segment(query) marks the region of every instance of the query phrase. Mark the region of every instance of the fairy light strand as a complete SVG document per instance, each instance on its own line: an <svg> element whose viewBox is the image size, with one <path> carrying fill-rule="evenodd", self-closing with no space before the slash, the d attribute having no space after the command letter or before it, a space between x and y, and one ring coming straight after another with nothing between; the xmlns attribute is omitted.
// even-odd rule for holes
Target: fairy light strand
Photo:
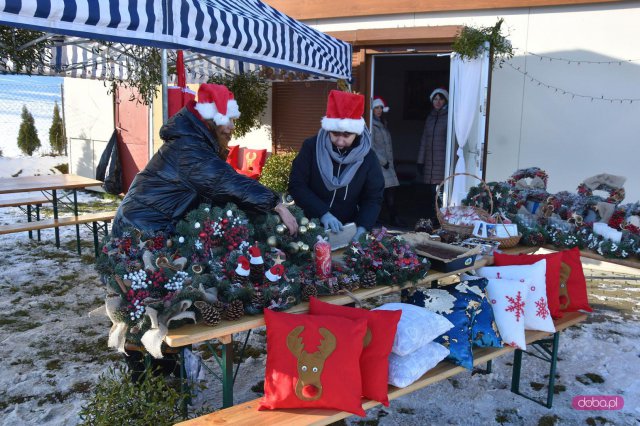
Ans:
<svg viewBox="0 0 640 426"><path fill-rule="evenodd" d="M517 72L521 74L532 83L537 83L538 86L542 86L562 95L570 96L572 100L576 98L587 99L591 101L603 101L613 103L621 103L619 104L627 103L632 104L635 102L640 102L640 98L614 98L606 97L603 95L599 97L597 96L588 95L577 93L552 85L546 83L533 76L527 71L522 70L521 67L513 65L509 61L504 63Z"/></svg>
<svg viewBox="0 0 640 426"><path fill-rule="evenodd" d="M558 62L565 62L569 64L575 64L579 65L584 64L607 65L621 65L627 63L639 62L640 58L636 59L624 59L620 60L600 61L596 61L580 59L573 59L558 57L537 54L532 52L525 52L526 55L530 55L536 57L541 61Z"/></svg>

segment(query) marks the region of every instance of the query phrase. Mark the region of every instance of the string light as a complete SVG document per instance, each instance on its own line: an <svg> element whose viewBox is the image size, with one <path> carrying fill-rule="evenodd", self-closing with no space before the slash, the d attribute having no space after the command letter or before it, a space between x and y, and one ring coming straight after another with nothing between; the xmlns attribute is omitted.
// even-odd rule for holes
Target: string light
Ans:
<svg viewBox="0 0 640 426"><path fill-rule="evenodd" d="M617 102L621 104L627 102L632 105L635 102L640 102L640 98L611 98L601 95L600 97L576 93L546 83L530 75L528 71L524 71L518 66L516 66L509 62L505 62L509 67L526 77L533 83L535 82L539 86L543 86L548 89L553 89L555 93L561 92L562 95L570 95L572 100L578 97L578 98L589 99L592 103L594 100L599 101L609 101L610 103Z"/></svg>
<svg viewBox="0 0 640 426"><path fill-rule="evenodd" d="M550 62L556 61L561 62L566 62L570 64L574 63L578 65L585 64L610 65L614 64L621 65L624 63L640 62L640 58L636 59L610 60L612 61L597 61L578 59L569 59L565 58L542 55L531 52L525 52L526 55L530 55L539 58L540 61L547 60Z"/></svg>

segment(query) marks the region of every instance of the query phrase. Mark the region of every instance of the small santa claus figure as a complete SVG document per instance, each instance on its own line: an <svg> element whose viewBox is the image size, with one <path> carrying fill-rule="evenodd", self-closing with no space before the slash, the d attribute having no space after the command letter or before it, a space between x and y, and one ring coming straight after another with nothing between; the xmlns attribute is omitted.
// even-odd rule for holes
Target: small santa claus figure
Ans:
<svg viewBox="0 0 640 426"><path fill-rule="evenodd" d="M250 268L250 264L249 260L244 256L239 256L237 260L238 264L235 270L235 280L243 286L249 283Z"/></svg>
<svg viewBox="0 0 640 426"><path fill-rule="evenodd" d="M282 277L285 271L284 265L280 264L276 264L268 270L265 274L268 283L277 283Z"/></svg>
<svg viewBox="0 0 640 426"><path fill-rule="evenodd" d="M254 245L249 248L250 262L250 276L249 276L251 283L261 284L263 280L264 272L264 261L259 246L258 248L257 241Z"/></svg>

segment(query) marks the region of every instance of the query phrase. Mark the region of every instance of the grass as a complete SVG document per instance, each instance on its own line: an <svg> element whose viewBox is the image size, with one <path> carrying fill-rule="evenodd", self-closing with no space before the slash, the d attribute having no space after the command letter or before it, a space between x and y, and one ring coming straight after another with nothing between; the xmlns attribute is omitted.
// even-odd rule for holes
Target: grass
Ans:
<svg viewBox="0 0 640 426"><path fill-rule="evenodd" d="M45 368L48 370L59 370L62 368L61 365L61 361L58 359L54 359L50 361L49 361L45 364Z"/></svg>
<svg viewBox="0 0 640 426"><path fill-rule="evenodd" d="M541 417L538 422L538 426L552 426L558 424L558 423L560 419L557 415L546 415L542 417Z"/></svg>
<svg viewBox="0 0 640 426"><path fill-rule="evenodd" d="M604 383L604 381L605 381L603 377L597 374L593 373L584 373L586 374L580 376L576 376L576 380L585 385L598 384Z"/></svg>

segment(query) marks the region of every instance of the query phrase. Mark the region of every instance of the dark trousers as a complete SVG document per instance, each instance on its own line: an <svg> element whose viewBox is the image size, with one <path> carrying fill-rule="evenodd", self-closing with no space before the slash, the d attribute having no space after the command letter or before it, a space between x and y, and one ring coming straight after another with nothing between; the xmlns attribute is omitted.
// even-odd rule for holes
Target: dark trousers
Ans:
<svg viewBox="0 0 640 426"><path fill-rule="evenodd" d="M384 189L383 198L384 205L388 213L389 219L389 223L394 224L397 218L397 207L395 201L396 195L396 191L397 187L389 187Z"/></svg>
<svg viewBox="0 0 640 426"><path fill-rule="evenodd" d="M435 184L419 184L417 193L422 212L420 216L426 218L431 219L435 226L437 222L435 198L437 185Z"/></svg>

